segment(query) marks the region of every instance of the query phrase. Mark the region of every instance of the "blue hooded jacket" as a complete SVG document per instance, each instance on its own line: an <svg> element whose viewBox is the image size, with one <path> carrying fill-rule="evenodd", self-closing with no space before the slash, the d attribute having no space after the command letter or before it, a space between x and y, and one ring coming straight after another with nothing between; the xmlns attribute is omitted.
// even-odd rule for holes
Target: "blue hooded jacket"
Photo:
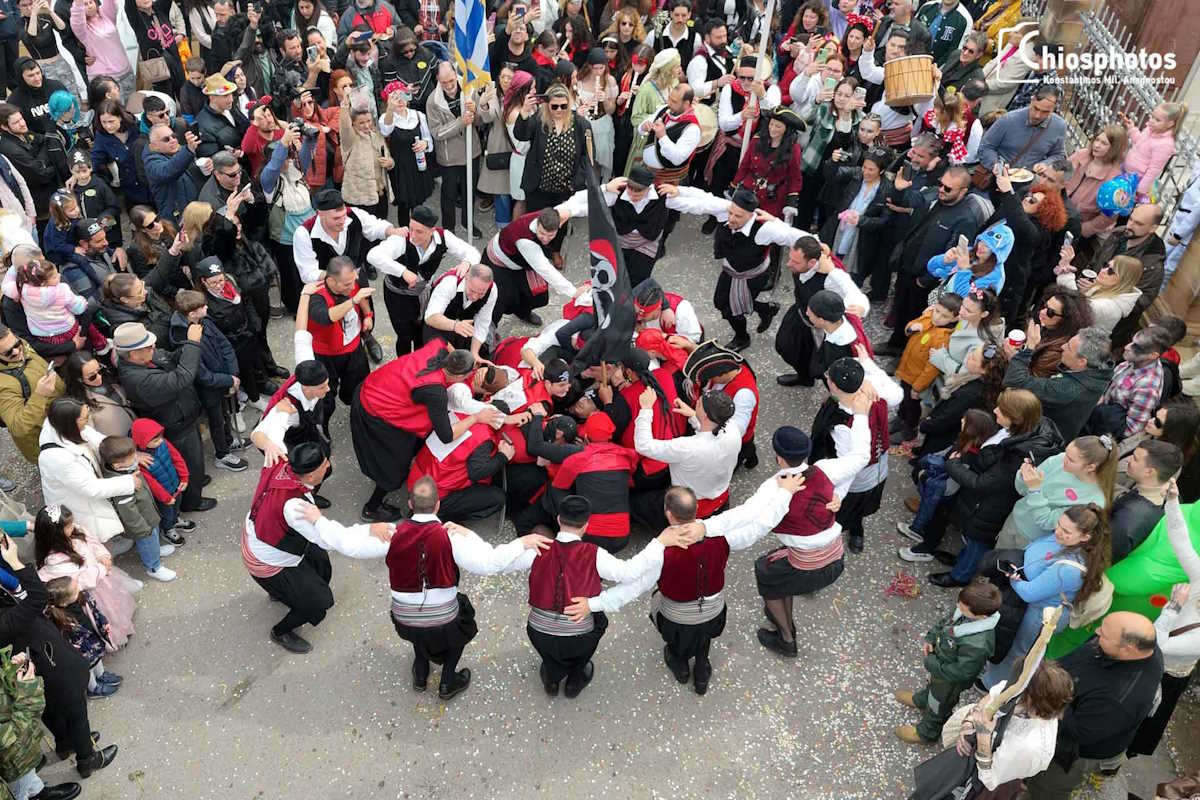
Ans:
<svg viewBox="0 0 1200 800"><path fill-rule="evenodd" d="M957 263L956 261L946 262L944 254L933 255L927 263L927 272L940 280L950 277L946 290L964 297L972 286L980 289L991 288L999 295L1004 285L1004 265L1012 251L1014 243L1014 235L1010 227L1004 222L997 222L976 236L972 246L972 253L979 242L984 242L996 257L996 264L990 272L980 277L973 277L970 271L961 271L951 274Z"/></svg>

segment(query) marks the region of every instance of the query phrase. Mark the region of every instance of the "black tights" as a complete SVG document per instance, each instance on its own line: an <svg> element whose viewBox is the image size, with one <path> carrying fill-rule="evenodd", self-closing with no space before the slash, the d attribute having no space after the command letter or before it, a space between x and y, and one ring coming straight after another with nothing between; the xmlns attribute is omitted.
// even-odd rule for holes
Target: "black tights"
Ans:
<svg viewBox="0 0 1200 800"><path fill-rule="evenodd" d="M273 628L272 631L276 636L281 636L292 631L300 626L309 622L309 615L301 611L292 608Z"/></svg>
<svg viewBox="0 0 1200 800"><path fill-rule="evenodd" d="M791 595L784 598L764 600L769 619L778 631L782 641L791 642L795 637L795 626L793 618L793 605L794 599Z"/></svg>

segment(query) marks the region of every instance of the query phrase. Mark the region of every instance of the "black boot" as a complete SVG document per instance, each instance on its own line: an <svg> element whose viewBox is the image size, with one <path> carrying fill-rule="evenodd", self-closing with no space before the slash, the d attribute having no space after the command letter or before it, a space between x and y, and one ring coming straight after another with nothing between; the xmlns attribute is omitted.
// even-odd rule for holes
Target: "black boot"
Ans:
<svg viewBox="0 0 1200 800"><path fill-rule="evenodd" d="M734 337L724 346L728 349L740 352L749 347L751 340L748 332L747 319L744 315L729 320L729 324L734 331Z"/></svg>
<svg viewBox="0 0 1200 800"><path fill-rule="evenodd" d="M756 332L763 333L769 329L772 322L779 311L780 307L778 303L771 302L769 303L755 303L755 309L760 317L760 321L756 328Z"/></svg>
<svg viewBox="0 0 1200 800"><path fill-rule="evenodd" d="M382 362L383 358L383 351L372 332L363 332L361 336L363 342L366 348L368 356L373 363L378 364Z"/></svg>
<svg viewBox="0 0 1200 800"><path fill-rule="evenodd" d="M79 795L81 791L81 787L79 783L71 782L67 782L51 786L44 786L43 790L37 794L30 797L30 800L71 800Z"/></svg>
<svg viewBox="0 0 1200 800"><path fill-rule="evenodd" d="M856 553L862 553L864 548L864 538L863 534L850 533L848 539L848 547L851 552Z"/></svg>
<svg viewBox="0 0 1200 800"><path fill-rule="evenodd" d="M439 698L444 701L448 701L468 688L471 678L471 674L470 670L465 668L453 673L448 683L444 675L439 690Z"/></svg>
<svg viewBox="0 0 1200 800"><path fill-rule="evenodd" d="M548 680L548 674L544 663L540 666L539 675L547 694L551 696L557 696L559 689L559 682L556 681L552 682Z"/></svg>
<svg viewBox="0 0 1200 800"><path fill-rule="evenodd" d="M702 226L701 229L702 234L707 235L711 235L715 231L717 226L719 223L715 216L709 216Z"/></svg>
<svg viewBox="0 0 1200 800"><path fill-rule="evenodd" d="M567 677L564 693L567 698L574 698L578 696L594 677L594 663L590 661L584 666L577 679L572 676Z"/></svg>
<svg viewBox="0 0 1200 800"><path fill-rule="evenodd" d="M664 645L663 651L664 661L666 665L678 682L682 684L688 682L690 675L690 671L686 659L681 664L672 658L669 645Z"/></svg>
<svg viewBox="0 0 1200 800"><path fill-rule="evenodd" d="M708 689L712 673L711 663L702 665L697 665L693 671L694 690L697 695L705 695Z"/></svg>
<svg viewBox="0 0 1200 800"><path fill-rule="evenodd" d="M76 765L78 773L84 778L89 778L94 771L102 769L112 763L116 756L118 749L116 745L110 745L100 750L95 750L90 757L82 759L77 759Z"/></svg>

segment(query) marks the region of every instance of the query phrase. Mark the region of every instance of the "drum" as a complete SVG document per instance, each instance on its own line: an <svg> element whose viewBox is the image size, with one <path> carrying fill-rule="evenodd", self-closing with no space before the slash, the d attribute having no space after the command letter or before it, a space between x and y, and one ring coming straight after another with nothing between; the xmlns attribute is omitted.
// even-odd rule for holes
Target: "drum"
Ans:
<svg viewBox="0 0 1200 800"><path fill-rule="evenodd" d="M915 55L894 59L884 64L885 76L885 101L887 105L895 107L908 106L929 101L934 96L933 59L928 55Z"/></svg>
<svg viewBox="0 0 1200 800"><path fill-rule="evenodd" d="M701 131L701 138L697 150L708 146L715 139L718 129L718 121L716 113L712 107L696 102L691 108L697 118Z"/></svg>

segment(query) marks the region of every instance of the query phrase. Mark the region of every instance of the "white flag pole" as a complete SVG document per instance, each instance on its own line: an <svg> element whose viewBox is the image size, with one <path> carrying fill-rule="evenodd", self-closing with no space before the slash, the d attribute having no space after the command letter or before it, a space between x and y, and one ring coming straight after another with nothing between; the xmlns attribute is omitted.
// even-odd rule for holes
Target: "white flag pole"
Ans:
<svg viewBox="0 0 1200 800"><path fill-rule="evenodd" d="M755 70L755 79L757 80L766 62L767 46L771 38L771 27L775 8L776 0L767 0L767 4L760 29L760 41ZM739 164L744 159L749 147L751 135L752 121L747 119L743 131L743 138L739 160ZM759 104L757 96L752 93L746 102L757 108ZM764 88L770 75L763 76Z"/></svg>
<svg viewBox="0 0 1200 800"><path fill-rule="evenodd" d="M466 201L467 219L465 235L465 239L468 245L473 245L473 150L472 145L474 120L471 125L467 126L464 133L466 138L466 179L467 185L466 190L467 194ZM471 91L464 93L464 112L466 108L466 103L470 101Z"/></svg>

